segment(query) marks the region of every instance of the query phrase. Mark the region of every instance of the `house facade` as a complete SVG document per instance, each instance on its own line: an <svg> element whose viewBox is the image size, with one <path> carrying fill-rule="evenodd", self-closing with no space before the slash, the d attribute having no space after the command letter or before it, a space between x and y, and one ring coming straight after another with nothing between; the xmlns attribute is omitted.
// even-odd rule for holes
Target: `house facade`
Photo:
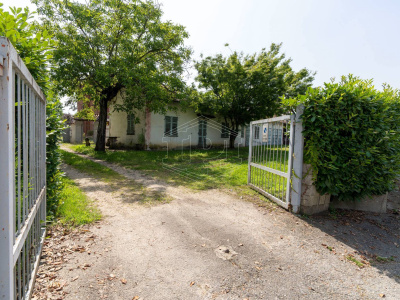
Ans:
<svg viewBox="0 0 400 300"><path fill-rule="evenodd" d="M179 103L176 103L177 107L177 111L171 110L167 111L165 115L144 110L131 113L113 111L112 104L110 108L109 119L109 134L110 138L116 138L118 144L133 148L141 147L147 149L177 149L194 147L207 149L213 147L229 147L229 130L220 118L216 117L207 117L199 114L189 109L185 111L179 110ZM235 140L235 147L243 147L248 145L249 130L245 127L240 129ZM116 99L116 103L120 104L122 100L119 94Z"/></svg>

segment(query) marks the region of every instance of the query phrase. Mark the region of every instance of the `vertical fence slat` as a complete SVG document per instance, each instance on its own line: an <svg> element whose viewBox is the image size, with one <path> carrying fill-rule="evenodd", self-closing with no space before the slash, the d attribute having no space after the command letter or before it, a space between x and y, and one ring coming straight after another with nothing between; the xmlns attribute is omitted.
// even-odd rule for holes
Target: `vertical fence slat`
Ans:
<svg viewBox="0 0 400 300"><path fill-rule="evenodd" d="M21 104L22 99L21 92L22 94L21 87L21 83L20 76L17 75L17 86L18 90L17 103L18 114L17 116L18 120L17 129L17 149L18 147L17 153L18 157L17 162L18 173L17 182L18 190L17 188L18 206L18 232L19 232L21 228L22 218L22 206L21 185L21 131L22 133L21 126L22 121Z"/></svg>
<svg viewBox="0 0 400 300"><path fill-rule="evenodd" d="M46 199L45 189L46 185L46 149L45 122L46 116L44 95L13 47L6 38L0 37L0 62L3 68L3 75L0 75L1 90L0 109L0 140L2 144L0 148L0 278L0 299L29 299L31 294L39 262L42 243L45 235Z"/></svg>
<svg viewBox="0 0 400 300"><path fill-rule="evenodd" d="M1 89L0 110L1 114L0 121L0 139L1 143L0 152L0 243L0 299L14 299L14 281L13 258L13 251L12 253L15 232L13 232L15 219L14 210L14 199L15 165L14 126L15 118L13 113L15 104L12 95L13 95L14 81L12 69L9 65L8 51L5 38L0 41L0 61L3 66L3 74L0 78Z"/></svg>
<svg viewBox="0 0 400 300"><path fill-rule="evenodd" d="M251 182L251 167L250 163L252 162L252 122L250 122L249 127L250 125L249 136L249 148L248 165L248 184L252 183Z"/></svg>

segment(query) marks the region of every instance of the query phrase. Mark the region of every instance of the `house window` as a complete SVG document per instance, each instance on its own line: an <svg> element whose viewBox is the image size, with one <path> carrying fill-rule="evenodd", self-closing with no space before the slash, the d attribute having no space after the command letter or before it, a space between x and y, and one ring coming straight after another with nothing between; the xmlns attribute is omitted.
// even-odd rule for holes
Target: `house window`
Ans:
<svg viewBox="0 0 400 300"><path fill-rule="evenodd" d="M165 117L165 128L164 135L170 137L178 137L177 125L178 121L178 117L166 116Z"/></svg>
<svg viewBox="0 0 400 300"><path fill-rule="evenodd" d="M254 139L259 139L260 129L260 127L259 126L255 126L254 129Z"/></svg>
<svg viewBox="0 0 400 300"><path fill-rule="evenodd" d="M132 114L128 114L127 117L127 135L134 135L135 133L135 116Z"/></svg>
<svg viewBox="0 0 400 300"><path fill-rule="evenodd" d="M241 138L244 138L245 126L241 126Z"/></svg>
<svg viewBox="0 0 400 300"><path fill-rule="evenodd" d="M221 138L229 138L229 128L227 127L227 123L222 123L221 134Z"/></svg>

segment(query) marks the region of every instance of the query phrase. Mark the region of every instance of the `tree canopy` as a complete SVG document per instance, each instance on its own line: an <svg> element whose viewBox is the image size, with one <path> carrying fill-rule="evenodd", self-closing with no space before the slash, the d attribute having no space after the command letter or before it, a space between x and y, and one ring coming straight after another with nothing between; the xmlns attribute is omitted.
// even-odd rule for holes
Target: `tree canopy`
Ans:
<svg viewBox="0 0 400 300"><path fill-rule="evenodd" d="M52 73L61 93L70 97L76 101L89 99L99 106L100 112L96 146L96 150L105 151L105 134L108 104L120 92L124 104L116 105L116 109L128 111L145 107L151 111L164 112L167 106L185 90L185 84L182 78L182 73L191 53L190 49L183 44L188 35L183 26L161 20L162 12L160 6L153 1L125 0L94 0L83 4L75 1L43 0L36 0L39 12L44 16L43 21L58 41L54 56L57 66Z"/></svg>
<svg viewBox="0 0 400 300"><path fill-rule="evenodd" d="M291 59L285 59L285 55L280 53L281 44L271 44L269 51L262 49L260 53L251 55L234 52L227 58L220 54L204 58L194 64L198 74L196 78L200 92L197 109L202 112L213 113L222 117L227 125L231 130L230 139L232 148L239 127L261 118L270 117L281 112L281 102L280 97L285 96L289 97L305 93L307 89L312 83L315 74L304 68L295 73L290 65Z"/></svg>
<svg viewBox="0 0 400 300"><path fill-rule="evenodd" d="M10 11L5 11L1 8L4 4L0 3L0 36L4 36L8 38L13 45L32 75L43 91L46 91L49 78L49 69L52 56L52 51L54 44L52 37L38 22L33 21L33 16L36 12L30 12L28 7L22 8L9 7Z"/></svg>

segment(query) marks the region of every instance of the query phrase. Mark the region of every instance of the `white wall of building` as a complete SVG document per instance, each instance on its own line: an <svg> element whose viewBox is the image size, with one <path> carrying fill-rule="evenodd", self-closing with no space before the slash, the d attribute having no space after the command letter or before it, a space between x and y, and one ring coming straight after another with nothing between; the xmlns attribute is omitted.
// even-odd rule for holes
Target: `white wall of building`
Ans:
<svg viewBox="0 0 400 300"><path fill-rule="evenodd" d="M117 137L117 142L125 145L129 147L134 147L138 142L139 135L142 133L145 133L145 111L135 111L134 115L139 118L140 123L135 124L135 135L127 135L127 124L128 126L127 117L128 113L124 112L119 112L113 111L113 107L111 104L109 115L109 137ZM122 104L122 99L120 95L118 95L116 101L117 104Z"/></svg>
<svg viewBox="0 0 400 300"><path fill-rule="evenodd" d="M81 144L83 141L83 122L81 121L75 121L75 123L71 125L71 140L70 142L74 144Z"/></svg>
<svg viewBox="0 0 400 300"><path fill-rule="evenodd" d="M118 142L130 147L134 147L138 142L139 135L142 133L150 139L145 141L150 149L173 149L186 148L190 146L197 147L199 143L199 120L207 120L207 126L206 147L220 147L225 144L229 147L229 138L221 138L222 125L217 118L203 118L198 116L193 110L181 111L168 110L165 115L154 113L150 113L150 134L146 134L146 115L145 110L141 111L136 111L135 114L139 119L139 123L135 125L135 135L127 135L127 112L114 112L111 105L110 114L110 136L116 136ZM169 116L178 117L177 129L178 133L178 137L169 137L164 135L165 129L165 116ZM235 141L235 146L239 145L244 146L245 142L245 138L241 138L240 131ZM121 103L122 99L118 96L115 103Z"/></svg>

